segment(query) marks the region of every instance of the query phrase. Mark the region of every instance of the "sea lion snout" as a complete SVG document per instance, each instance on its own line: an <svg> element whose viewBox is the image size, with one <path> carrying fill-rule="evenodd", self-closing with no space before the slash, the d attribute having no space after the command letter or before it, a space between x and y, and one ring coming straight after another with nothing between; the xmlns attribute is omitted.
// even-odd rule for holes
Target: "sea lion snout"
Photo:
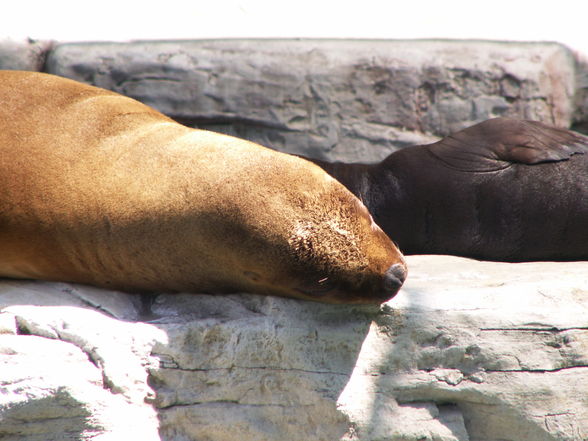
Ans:
<svg viewBox="0 0 588 441"><path fill-rule="evenodd" d="M383 280L383 286L386 296L389 298L396 294L399 290L403 284L406 279L407 275L407 270L406 265L400 263L396 263L389 267L389 268L384 275Z"/></svg>
<svg viewBox="0 0 588 441"><path fill-rule="evenodd" d="M378 304L392 299L399 291L407 277L407 267L403 260L402 263L396 263L390 266L384 273L377 276L366 281L356 288L338 284L329 277L313 282L308 282L304 286L294 289L307 298L315 300L325 301L334 303Z"/></svg>

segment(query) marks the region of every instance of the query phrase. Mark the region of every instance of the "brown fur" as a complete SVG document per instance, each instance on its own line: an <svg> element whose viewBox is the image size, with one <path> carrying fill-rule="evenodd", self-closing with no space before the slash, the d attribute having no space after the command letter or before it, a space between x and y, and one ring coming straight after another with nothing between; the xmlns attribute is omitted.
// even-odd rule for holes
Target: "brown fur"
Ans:
<svg viewBox="0 0 588 441"><path fill-rule="evenodd" d="M350 192L316 166L304 160L231 137L190 129L178 124L145 105L121 95L46 74L4 71L0 75L0 276L68 281L126 290L222 292L247 291L337 302L378 302L393 296L395 292L383 292L382 283L385 271L396 262L404 266L400 252L374 223L363 205Z"/></svg>

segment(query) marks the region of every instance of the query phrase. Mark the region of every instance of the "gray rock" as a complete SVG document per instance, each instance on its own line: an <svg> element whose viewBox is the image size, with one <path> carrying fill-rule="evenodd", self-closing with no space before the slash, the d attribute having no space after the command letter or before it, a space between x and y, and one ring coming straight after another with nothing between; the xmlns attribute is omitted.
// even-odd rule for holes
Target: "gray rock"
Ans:
<svg viewBox="0 0 588 441"><path fill-rule="evenodd" d="M0 279L0 308L13 305L55 306L88 307L104 312L113 317L124 320L138 320L141 316L140 312L143 311L142 299L122 292L110 291L106 296L103 290L89 286L60 283L43 284L35 281L26 281L10 279Z"/></svg>
<svg viewBox="0 0 588 441"><path fill-rule="evenodd" d="M90 83L134 97L189 125L229 133L279 150L322 158L365 162L379 160L399 147L432 141L451 132L495 116L508 116L534 119L568 127L572 121L575 81L574 58L568 49L556 43L510 43L470 41L235 40L216 41L72 44L59 45L49 56L48 68L50 72Z"/></svg>
<svg viewBox="0 0 588 441"><path fill-rule="evenodd" d="M580 54L576 54L576 90L574 103L573 128L584 133L588 133L588 55Z"/></svg>
<svg viewBox="0 0 588 441"><path fill-rule="evenodd" d="M4 309L0 315L5 319L12 318L17 332L0 334L0 439L25 441L56 441L90 439L101 440L137 439L153 441L159 440L157 412L144 399L152 392L146 384L148 364L144 349L145 341L156 336L150 329L108 318L96 311L63 306L15 306Z"/></svg>
<svg viewBox="0 0 588 441"><path fill-rule="evenodd" d="M52 43L48 41L19 41L6 39L0 40L0 69L9 70L21 70L42 71L48 51L50 50Z"/></svg>
<svg viewBox="0 0 588 441"><path fill-rule="evenodd" d="M410 256L410 277L398 296L380 308L328 305L256 295L159 295L150 305L149 321L116 318L123 310L126 317L140 317L147 312L139 297L96 290L92 292L94 305L80 302L78 285L9 281L10 290L0 290L0 440L137 439L173 441L242 439L247 440L371 441L394 440L492 441L507 440L582 440L588 436L588 407L583 386L588 380L588 262L510 264L483 262L447 256ZM17 293L21 282L24 302L20 302ZM40 305L33 305L34 292Z"/></svg>

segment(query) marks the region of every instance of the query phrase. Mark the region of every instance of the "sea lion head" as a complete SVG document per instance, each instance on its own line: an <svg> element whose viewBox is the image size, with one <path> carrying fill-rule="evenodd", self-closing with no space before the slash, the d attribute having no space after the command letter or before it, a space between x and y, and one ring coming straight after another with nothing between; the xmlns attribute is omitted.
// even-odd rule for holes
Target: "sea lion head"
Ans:
<svg viewBox="0 0 588 441"><path fill-rule="evenodd" d="M380 303L393 297L401 287L407 274L405 261L397 248L381 229L375 223L363 204L357 199L341 192L336 188L326 199L329 202L324 205L317 205L313 211L307 210L310 218L298 220L289 241L293 258L300 264L295 267L301 269L297 279L303 282L293 287L297 292L316 300L338 303Z"/></svg>
<svg viewBox="0 0 588 441"><path fill-rule="evenodd" d="M290 161L281 161L280 182L286 186L281 189L266 186L254 190L264 194L259 201L255 215L241 226L250 223L252 219L257 225L249 225L246 236L250 239L259 236L258 245L248 244L248 252L255 248L264 253L238 259L247 282L246 290L257 292L277 293L284 296L334 303L381 303L393 297L398 291L406 277L406 265L401 253L391 240L375 223L363 203L339 183L313 164L295 157ZM264 172L264 179L271 179L271 174L276 172L273 165ZM247 197L249 205L253 196L251 190Z"/></svg>

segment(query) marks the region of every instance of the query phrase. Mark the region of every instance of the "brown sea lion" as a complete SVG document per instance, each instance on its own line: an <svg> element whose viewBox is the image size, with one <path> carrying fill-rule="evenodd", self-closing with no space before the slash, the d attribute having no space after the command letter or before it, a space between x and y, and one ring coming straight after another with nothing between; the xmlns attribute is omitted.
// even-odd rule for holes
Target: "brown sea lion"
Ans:
<svg viewBox="0 0 588 441"><path fill-rule="evenodd" d="M410 147L393 153L380 163L371 165L331 163L315 161L357 195L369 209L378 225L396 242L404 254L449 254L500 261L561 260L588 260L588 153L588 138L568 130L551 127L538 122L498 118L483 122L449 136L433 144Z"/></svg>
<svg viewBox="0 0 588 441"><path fill-rule="evenodd" d="M395 296L407 273L403 257L389 239L374 223L365 207L346 189L317 166L305 160L224 135L186 128L139 102L114 93L55 76L29 72L0 71L0 276L74 282L131 291L252 292L340 303L377 303Z"/></svg>

